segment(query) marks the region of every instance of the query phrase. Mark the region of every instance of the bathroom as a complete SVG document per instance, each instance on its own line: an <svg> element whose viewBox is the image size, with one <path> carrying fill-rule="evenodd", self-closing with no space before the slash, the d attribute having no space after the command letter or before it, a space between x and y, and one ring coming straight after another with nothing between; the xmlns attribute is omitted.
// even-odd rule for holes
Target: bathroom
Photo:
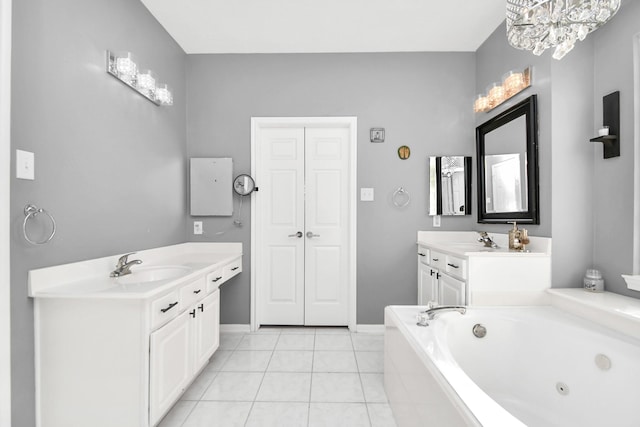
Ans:
<svg viewBox="0 0 640 427"><path fill-rule="evenodd" d="M25 0L12 2L11 95L11 145L3 138L3 183L11 192L3 191L3 266L10 267L10 348L3 332L3 375L11 354L11 426L35 426L35 395L33 302L27 295L27 272L32 269L190 241L243 242L245 272L221 293L221 324L246 325L250 323L250 202L243 207L245 225L236 228L230 218L203 218L204 235L193 236L193 219L188 212L188 159L192 157L233 157L235 174L251 172L250 117L298 117L355 116L358 120L357 188L375 188L375 201L357 204L357 325L381 325L387 304L416 304L415 240L417 230L485 230L491 233L505 233L509 226L477 224L475 215L443 218L439 229L428 215L428 156L451 154L475 156L475 128L496 113L472 113L473 97L508 70L533 67L533 86L514 101L536 93L539 105L540 225L527 225L531 236L553 237L552 276L553 287L580 287L585 270L593 266L603 271L607 290L638 299L640 293L628 290L620 275L638 270L634 260L634 99L634 37L639 31L640 3L627 0L613 20L581 42L561 61L552 60L550 52L539 57L508 47L500 19L494 29L481 37L477 51L459 52L187 55L140 2L128 0L86 2L75 0L52 2ZM104 70L105 49L129 50L135 53L173 87L174 106L157 108L109 77ZM600 146L589 141L601 125L603 96L618 89L621 93L621 156L603 160ZM24 207L29 202L45 208L57 219L58 232L48 245L27 245L21 234ZM14 150L35 152L35 181L15 179ZM401 186L411 194L411 204L400 210L390 202L391 193ZM3 277L3 329L8 326L8 277ZM386 128L385 143L370 143L370 128ZM412 155L405 160L398 159L397 148L408 145ZM0 396L0 415L7 413L7 389ZM1 24L7 23L5 0ZM513 106L512 100L496 111Z"/></svg>

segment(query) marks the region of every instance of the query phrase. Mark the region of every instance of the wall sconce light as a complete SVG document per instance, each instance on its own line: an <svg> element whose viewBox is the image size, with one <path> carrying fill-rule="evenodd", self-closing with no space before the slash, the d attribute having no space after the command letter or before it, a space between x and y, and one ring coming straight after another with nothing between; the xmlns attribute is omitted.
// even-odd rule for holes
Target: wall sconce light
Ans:
<svg viewBox="0 0 640 427"><path fill-rule="evenodd" d="M149 70L139 70L135 57L131 53L127 52L119 54L106 50L106 57L107 61L106 65L107 73L119 80L152 102L157 105L168 106L173 105L173 96L168 85L164 84L158 84L157 77L153 71Z"/></svg>
<svg viewBox="0 0 640 427"><path fill-rule="evenodd" d="M509 71L504 75L501 83L496 82L490 85L487 89L487 95L479 94L474 103L474 112L488 112L531 85L531 67L527 67L524 71L520 72L514 71Z"/></svg>

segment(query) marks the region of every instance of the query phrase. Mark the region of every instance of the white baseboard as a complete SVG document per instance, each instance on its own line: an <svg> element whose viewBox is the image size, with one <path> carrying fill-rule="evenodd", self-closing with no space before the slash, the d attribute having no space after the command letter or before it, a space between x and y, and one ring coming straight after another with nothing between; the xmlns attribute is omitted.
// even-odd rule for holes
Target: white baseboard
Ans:
<svg viewBox="0 0 640 427"><path fill-rule="evenodd" d="M248 324L221 324L220 327L220 332L223 333L249 333L250 331L250 325Z"/></svg>
<svg viewBox="0 0 640 427"><path fill-rule="evenodd" d="M361 324L363 325L358 324L356 327L356 332L361 333L379 334L383 334L385 329L384 324Z"/></svg>
<svg viewBox="0 0 640 427"><path fill-rule="evenodd" d="M220 333L250 333L250 324L220 324ZM359 333L382 334L384 333L384 324L363 324L361 325L356 325L356 329L355 332Z"/></svg>

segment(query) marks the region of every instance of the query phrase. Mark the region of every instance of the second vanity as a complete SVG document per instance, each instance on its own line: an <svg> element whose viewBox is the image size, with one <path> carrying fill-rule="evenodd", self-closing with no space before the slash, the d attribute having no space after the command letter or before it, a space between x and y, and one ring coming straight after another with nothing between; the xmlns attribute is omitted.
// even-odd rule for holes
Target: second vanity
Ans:
<svg viewBox="0 0 640 427"><path fill-rule="evenodd" d="M131 274L113 278L108 276L119 260L116 256L34 270L29 273L29 296L34 297L36 364L36 424L41 427L74 426L132 426L149 427L157 424L200 372L219 345L219 286L242 271L242 243L186 243L131 254L129 260L140 259L144 263L131 267Z"/></svg>
<svg viewBox="0 0 640 427"><path fill-rule="evenodd" d="M473 232L419 231L417 236L418 254L418 305L424 305L433 302L443 305L520 305L543 304L547 297L546 290L551 287L551 239L542 237L530 237L530 242L527 246L528 252L516 252L508 250L508 234L489 233L498 248L485 247L478 239L479 233Z"/></svg>

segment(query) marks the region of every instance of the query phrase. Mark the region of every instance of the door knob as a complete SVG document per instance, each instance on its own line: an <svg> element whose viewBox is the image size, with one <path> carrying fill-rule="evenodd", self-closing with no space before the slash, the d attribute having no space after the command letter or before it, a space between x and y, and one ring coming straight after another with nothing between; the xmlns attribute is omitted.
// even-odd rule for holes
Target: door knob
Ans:
<svg viewBox="0 0 640 427"><path fill-rule="evenodd" d="M321 236L317 234L312 233L314 232L308 231L306 234L307 239L308 238L319 237Z"/></svg>
<svg viewBox="0 0 640 427"><path fill-rule="evenodd" d="M297 233L289 235L288 237L294 237L301 238L303 235L304 234L300 231L297 232Z"/></svg>

